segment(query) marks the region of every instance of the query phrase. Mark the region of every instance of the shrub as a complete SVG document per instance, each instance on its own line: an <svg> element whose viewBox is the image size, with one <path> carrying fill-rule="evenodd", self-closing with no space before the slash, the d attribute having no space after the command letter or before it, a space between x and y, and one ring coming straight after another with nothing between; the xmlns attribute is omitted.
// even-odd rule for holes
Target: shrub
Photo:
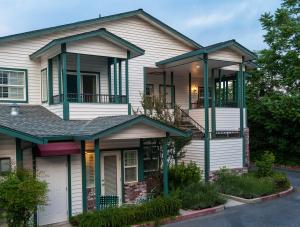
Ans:
<svg viewBox="0 0 300 227"><path fill-rule="evenodd" d="M211 184L205 184L201 182L197 182L199 183L194 183L184 187L180 193L180 197L182 201L182 208L185 209L202 209L216 206L225 203L225 199L220 196L217 189L215 185Z"/></svg>
<svg viewBox="0 0 300 227"><path fill-rule="evenodd" d="M277 192L283 191L289 188L290 188L291 185L285 173L279 172L274 172L272 176L273 181L275 185L275 187Z"/></svg>
<svg viewBox="0 0 300 227"><path fill-rule="evenodd" d="M171 166L169 170L169 184L170 190L174 190L179 189L192 183L196 182L196 183L200 181L201 179L201 170L195 163L191 162L190 163L186 165L187 164L182 163L178 165Z"/></svg>
<svg viewBox="0 0 300 227"><path fill-rule="evenodd" d="M82 214L72 217L70 221L72 225L76 226L85 227L93 226L98 227L107 226L111 227L126 226L146 222L157 220L159 219L177 215L179 214L180 204L180 200L173 198L164 198L158 197L148 202L138 205L125 206L121 207L109 208L99 211L90 212Z"/></svg>
<svg viewBox="0 0 300 227"><path fill-rule="evenodd" d="M27 226L30 219L33 214L36 210L38 205L45 205L46 203L47 184L44 182L39 180L29 171L19 169L15 171L8 174L0 179L0 210L5 213L6 219L9 226Z"/></svg>
<svg viewBox="0 0 300 227"><path fill-rule="evenodd" d="M267 151L267 152L264 153L259 160L257 160L255 164L256 164L257 170L257 175L260 177L264 177L271 176L273 172L273 167L275 160L275 155L274 157L273 153Z"/></svg>

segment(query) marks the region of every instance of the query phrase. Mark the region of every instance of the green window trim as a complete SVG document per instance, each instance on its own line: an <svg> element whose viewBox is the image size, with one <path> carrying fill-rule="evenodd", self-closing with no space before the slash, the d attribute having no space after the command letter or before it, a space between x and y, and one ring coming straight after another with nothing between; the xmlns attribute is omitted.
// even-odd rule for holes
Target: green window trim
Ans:
<svg viewBox="0 0 300 227"><path fill-rule="evenodd" d="M24 89L25 87L25 94L24 92L25 98L26 99L22 100L10 99L0 100L0 103L28 103L28 71L27 69L19 68L12 68L4 67L0 67L0 71L2 70L11 71L24 72L25 76L25 84Z"/></svg>
<svg viewBox="0 0 300 227"><path fill-rule="evenodd" d="M43 103L47 103L48 101L48 86L49 82L48 77L47 68L45 68L41 70L41 102ZM45 95L47 96L43 97L44 88L45 90L43 83L43 79L45 79L46 87L46 91ZM43 78L43 76L46 76L46 78Z"/></svg>

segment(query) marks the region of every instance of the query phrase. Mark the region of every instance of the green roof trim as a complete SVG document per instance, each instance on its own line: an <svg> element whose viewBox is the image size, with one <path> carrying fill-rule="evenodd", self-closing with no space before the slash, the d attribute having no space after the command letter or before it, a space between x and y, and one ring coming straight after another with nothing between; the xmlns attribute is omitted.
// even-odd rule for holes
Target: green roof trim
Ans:
<svg viewBox="0 0 300 227"><path fill-rule="evenodd" d="M103 38L119 45L125 48L131 52L132 53L131 58L139 56L144 54L145 51L141 48L121 38L110 32L109 32L104 28L100 28L100 29L88 32L82 33L53 40L32 54L30 55L30 59L34 60L41 56L44 52L57 45L68 43L85 39L98 36L99 37Z"/></svg>
<svg viewBox="0 0 300 227"><path fill-rule="evenodd" d="M233 39L234 40L230 40L223 42L217 43L212 45L201 48L197 50L193 51L183 54L164 60L157 62L156 61L156 66L161 66L172 63L178 61L197 56L214 52L227 47L234 47L245 54L249 59L254 60L252 59L257 59L257 55L256 54L237 42Z"/></svg>
<svg viewBox="0 0 300 227"><path fill-rule="evenodd" d="M46 35L55 32L61 31L67 29L72 29L77 28L83 26L87 26L96 23L100 23L117 20L140 15L152 21L168 31L178 37L185 42L191 46L198 48L202 47L201 45L179 32L142 10L143 9L135 10L117 14L86 20L67 24L63 25L57 26L41 29L31 31L17 34L0 37L0 44L4 42L10 41L14 41L26 38L31 38L43 35Z"/></svg>

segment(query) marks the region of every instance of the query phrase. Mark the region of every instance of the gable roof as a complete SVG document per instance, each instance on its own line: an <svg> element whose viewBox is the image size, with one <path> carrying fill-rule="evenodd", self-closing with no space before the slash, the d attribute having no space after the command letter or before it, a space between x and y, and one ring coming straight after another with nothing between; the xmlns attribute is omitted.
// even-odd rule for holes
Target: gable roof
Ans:
<svg viewBox="0 0 300 227"><path fill-rule="evenodd" d="M42 106L36 106L26 105L20 106L20 113L16 116L11 116L10 112L12 108L8 105L1 105L0 112L0 133L6 134L14 137L21 138L25 140L40 144L46 143L50 140L92 140L98 138L105 137L135 124L142 123L171 133L178 136L189 136L188 133L159 121L155 120L143 115L126 115L106 117L99 117L92 120L73 120L67 121L62 119Z"/></svg>
<svg viewBox="0 0 300 227"><path fill-rule="evenodd" d="M95 37L100 37L110 41L130 51L130 58L136 57L144 54L145 51L141 48L118 36L110 32L109 32L104 28L100 28L100 29L93 31L78 34L52 40L51 42L42 47L38 50L29 56L33 60L39 57L46 51L52 47L66 43L68 43L85 39Z"/></svg>
<svg viewBox="0 0 300 227"><path fill-rule="evenodd" d="M247 57L248 60L253 60L257 58L256 54L237 42L237 41L233 39L231 40L230 40L203 47L197 50L186 53L167 59L157 62L156 63L157 66L161 66L175 62L200 55L207 54L217 51L224 48L233 48L239 52L243 55Z"/></svg>
<svg viewBox="0 0 300 227"><path fill-rule="evenodd" d="M101 23L105 22L118 20L120 19L127 18L135 16L138 16L152 22L154 24L181 41L194 48L202 47L201 45L184 35L156 18L147 13L141 9L137 9L139 10L130 11L122 13L92 19L76 22L63 25L57 26L41 29L31 31L17 34L0 37L0 44L3 42L21 40L19 39L30 38L35 37L67 29L72 29L93 24L97 23Z"/></svg>

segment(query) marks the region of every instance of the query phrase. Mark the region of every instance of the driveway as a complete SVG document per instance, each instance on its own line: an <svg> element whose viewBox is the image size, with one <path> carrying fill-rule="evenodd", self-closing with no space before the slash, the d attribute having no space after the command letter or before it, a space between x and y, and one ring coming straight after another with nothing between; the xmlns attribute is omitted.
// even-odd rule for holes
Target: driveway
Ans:
<svg viewBox="0 0 300 227"><path fill-rule="evenodd" d="M253 204L242 205L229 208L225 209L223 212L203 217L193 219L172 224L166 225L164 226L169 227L199 227L203 226L214 227L300 227L300 172L296 172L286 171L293 185L297 191L285 197L269 201Z"/></svg>

